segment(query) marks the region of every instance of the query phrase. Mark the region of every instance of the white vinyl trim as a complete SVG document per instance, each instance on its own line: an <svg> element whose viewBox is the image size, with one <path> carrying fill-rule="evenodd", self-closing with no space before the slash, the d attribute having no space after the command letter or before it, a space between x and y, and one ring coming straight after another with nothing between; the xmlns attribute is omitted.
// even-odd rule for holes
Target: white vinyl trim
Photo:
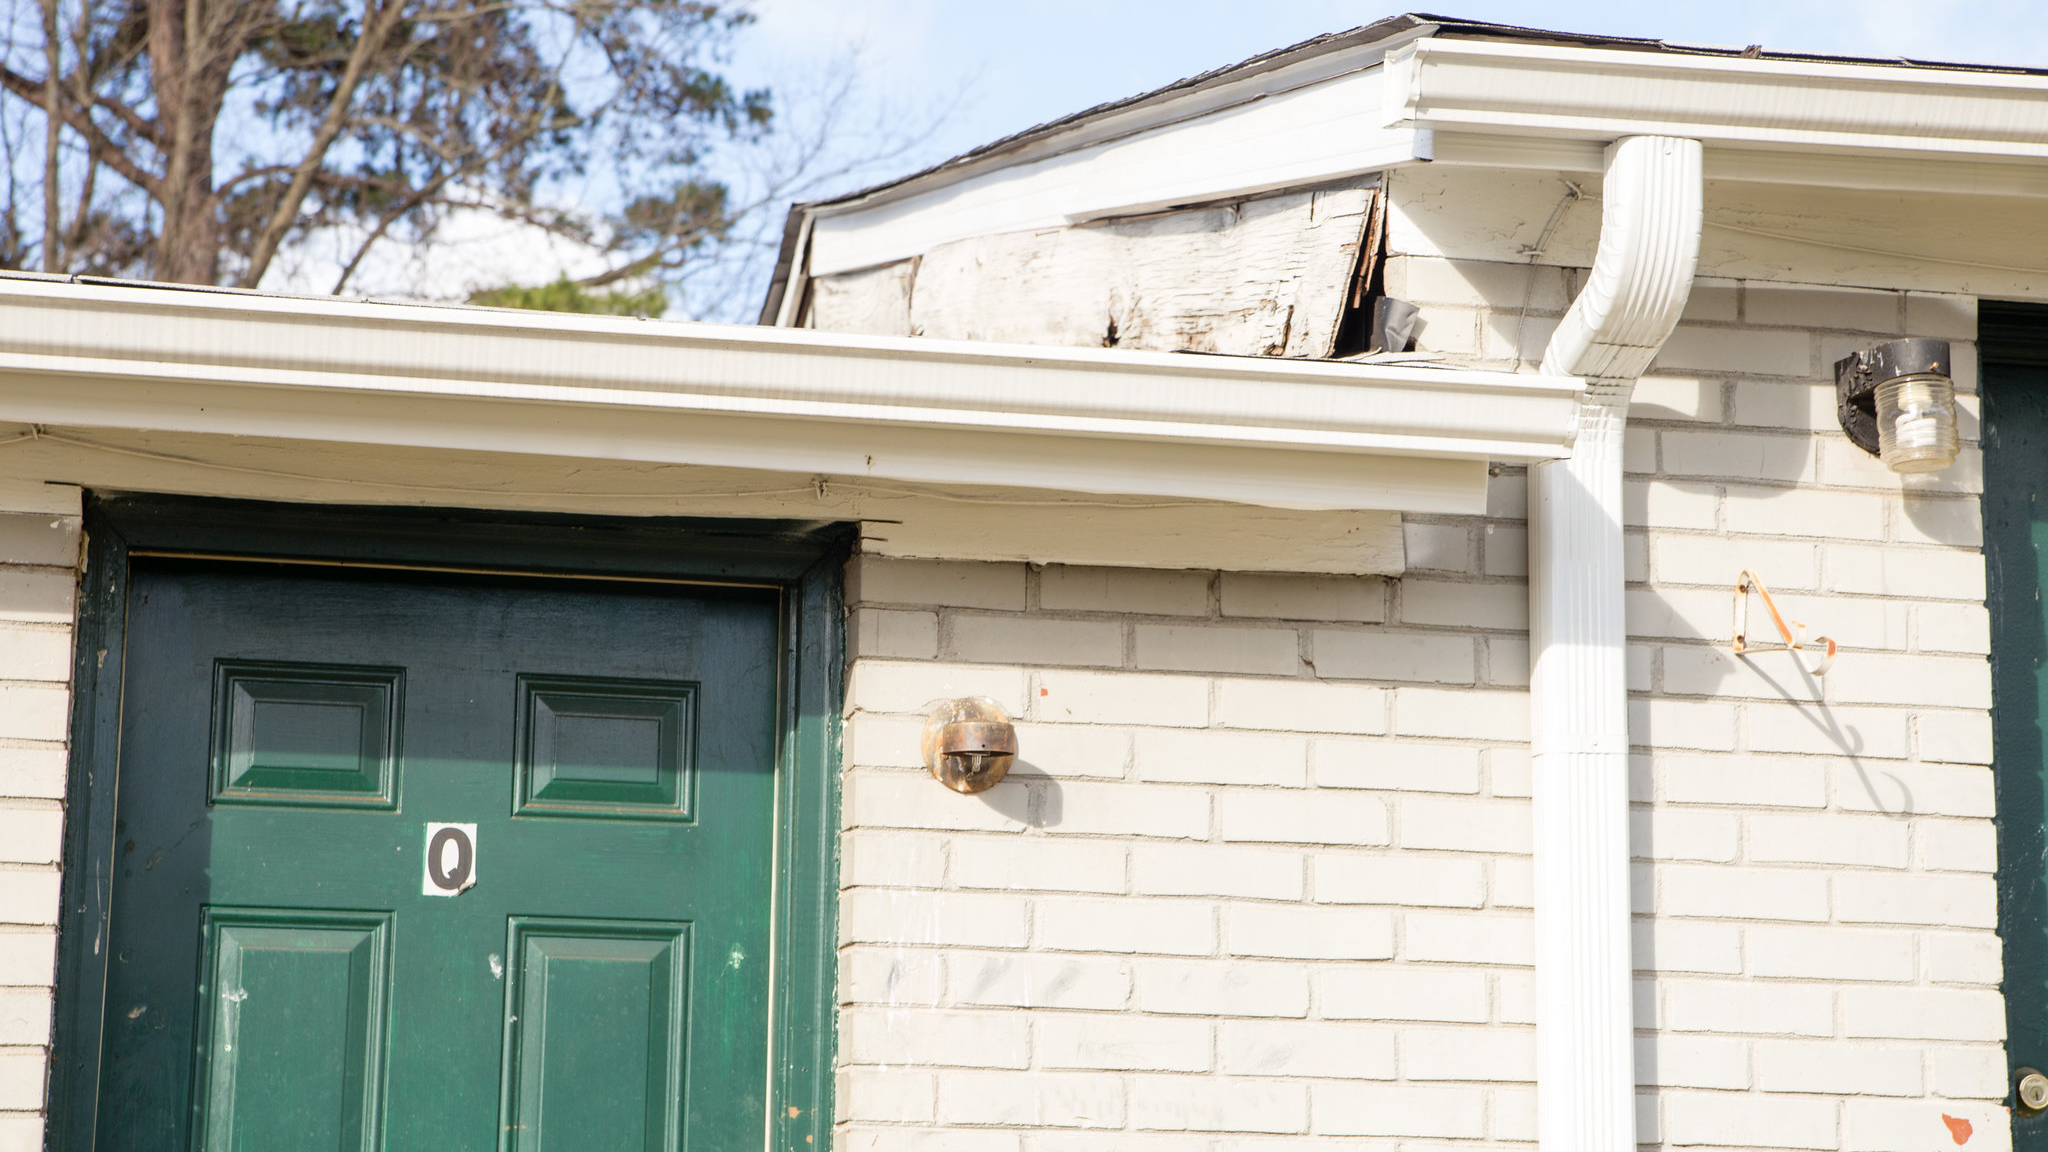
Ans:
<svg viewBox="0 0 2048 1152"><path fill-rule="evenodd" d="M0 281L0 323L10 335L0 359L0 421L583 455L846 476L1214 500L1295 508L1472 509L1482 502L1486 459L1553 459L1568 453L1583 387L1577 380L1405 366L963 343L736 327L7 278Z"/></svg>

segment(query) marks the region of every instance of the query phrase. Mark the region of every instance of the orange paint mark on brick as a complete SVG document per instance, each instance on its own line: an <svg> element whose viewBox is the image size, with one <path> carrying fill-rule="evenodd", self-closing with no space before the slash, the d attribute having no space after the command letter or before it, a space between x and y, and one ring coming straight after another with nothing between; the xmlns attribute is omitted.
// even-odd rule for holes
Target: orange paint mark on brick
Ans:
<svg viewBox="0 0 2048 1152"><path fill-rule="evenodd" d="M1043 697L1049 695L1049 690L1041 688L1041 696Z"/></svg>
<svg viewBox="0 0 2048 1152"><path fill-rule="evenodd" d="M1973 1134L1973 1126L1967 1119L1959 1118L1943 1114L1941 1118L1950 1131L1955 1144L1960 1145L1966 1144Z"/></svg>

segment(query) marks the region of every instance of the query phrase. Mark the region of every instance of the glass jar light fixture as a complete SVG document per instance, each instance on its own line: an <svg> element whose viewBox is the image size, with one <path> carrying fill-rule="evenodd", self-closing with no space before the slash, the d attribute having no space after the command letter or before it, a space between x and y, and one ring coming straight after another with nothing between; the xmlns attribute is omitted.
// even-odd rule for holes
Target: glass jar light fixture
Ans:
<svg viewBox="0 0 2048 1152"><path fill-rule="evenodd" d="M1932 472L1950 467L1958 455L1957 415L1948 341L1925 338L1893 340L1852 354L1835 363L1839 422L1852 442L1879 457L1888 469L1900 473Z"/></svg>

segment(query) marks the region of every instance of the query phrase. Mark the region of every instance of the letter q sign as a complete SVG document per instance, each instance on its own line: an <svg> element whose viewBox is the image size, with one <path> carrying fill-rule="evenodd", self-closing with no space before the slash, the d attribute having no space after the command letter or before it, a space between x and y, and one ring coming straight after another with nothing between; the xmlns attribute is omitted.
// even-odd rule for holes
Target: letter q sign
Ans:
<svg viewBox="0 0 2048 1152"><path fill-rule="evenodd" d="M429 823L426 827L424 862L423 895L455 897L476 883L477 826L473 824Z"/></svg>

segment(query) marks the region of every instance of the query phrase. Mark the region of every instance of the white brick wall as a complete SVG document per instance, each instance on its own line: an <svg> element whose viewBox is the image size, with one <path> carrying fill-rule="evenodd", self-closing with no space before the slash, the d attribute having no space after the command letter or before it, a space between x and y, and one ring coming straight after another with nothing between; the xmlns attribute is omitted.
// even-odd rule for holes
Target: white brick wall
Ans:
<svg viewBox="0 0 2048 1152"><path fill-rule="evenodd" d="M1523 475L1497 466L1487 517L1409 516L1410 575L1398 581L857 560L855 694L849 709L849 837L893 832L915 864L848 872L846 1011L896 1023L895 1064L844 1053L843 1148L1154 1149L1474 1148L1534 1141ZM1834 357L1886 334L1973 335L1968 299L1703 281L1673 342L1637 395L1626 464L1641 1139L1669 1147L1877 1150L1955 1146L1944 1115L1972 1124L1971 1149L2007 1145L1995 903L1985 581L1977 527L1978 456L1911 491L1840 440L1826 373ZM983 799L950 796L919 774L913 736L924 703L983 690L1020 709L1024 761L1013 780ZM1519 310L1528 269L1399 257L1388 275L1426 310L1423 344L1468 358L1514 352L1494 309ZM1835 672L1810 683L1784 654L1728 655L1729 591L1742 567L1758 571L1790 614L1844 645ZM1020 1052L1012 1025L989 1023L990 1060L1019 1061L1020 1077L947 1072L947 1013L975 1028L1007 1011L1031 1017ZM950 902L974 892L1017 902L1007 944L947 945ZM1568 297L1569 279L1539 269L1524 341L1527 368Z"/></svg>
<svg viewBox="0 0 2048 1152"><path fill-rule="evenodd" d="M0 485L0 1150L26 1150L42 1147L44 1090L50 1029L65 783L73 636L81 529L77 489Z"/></svg>

